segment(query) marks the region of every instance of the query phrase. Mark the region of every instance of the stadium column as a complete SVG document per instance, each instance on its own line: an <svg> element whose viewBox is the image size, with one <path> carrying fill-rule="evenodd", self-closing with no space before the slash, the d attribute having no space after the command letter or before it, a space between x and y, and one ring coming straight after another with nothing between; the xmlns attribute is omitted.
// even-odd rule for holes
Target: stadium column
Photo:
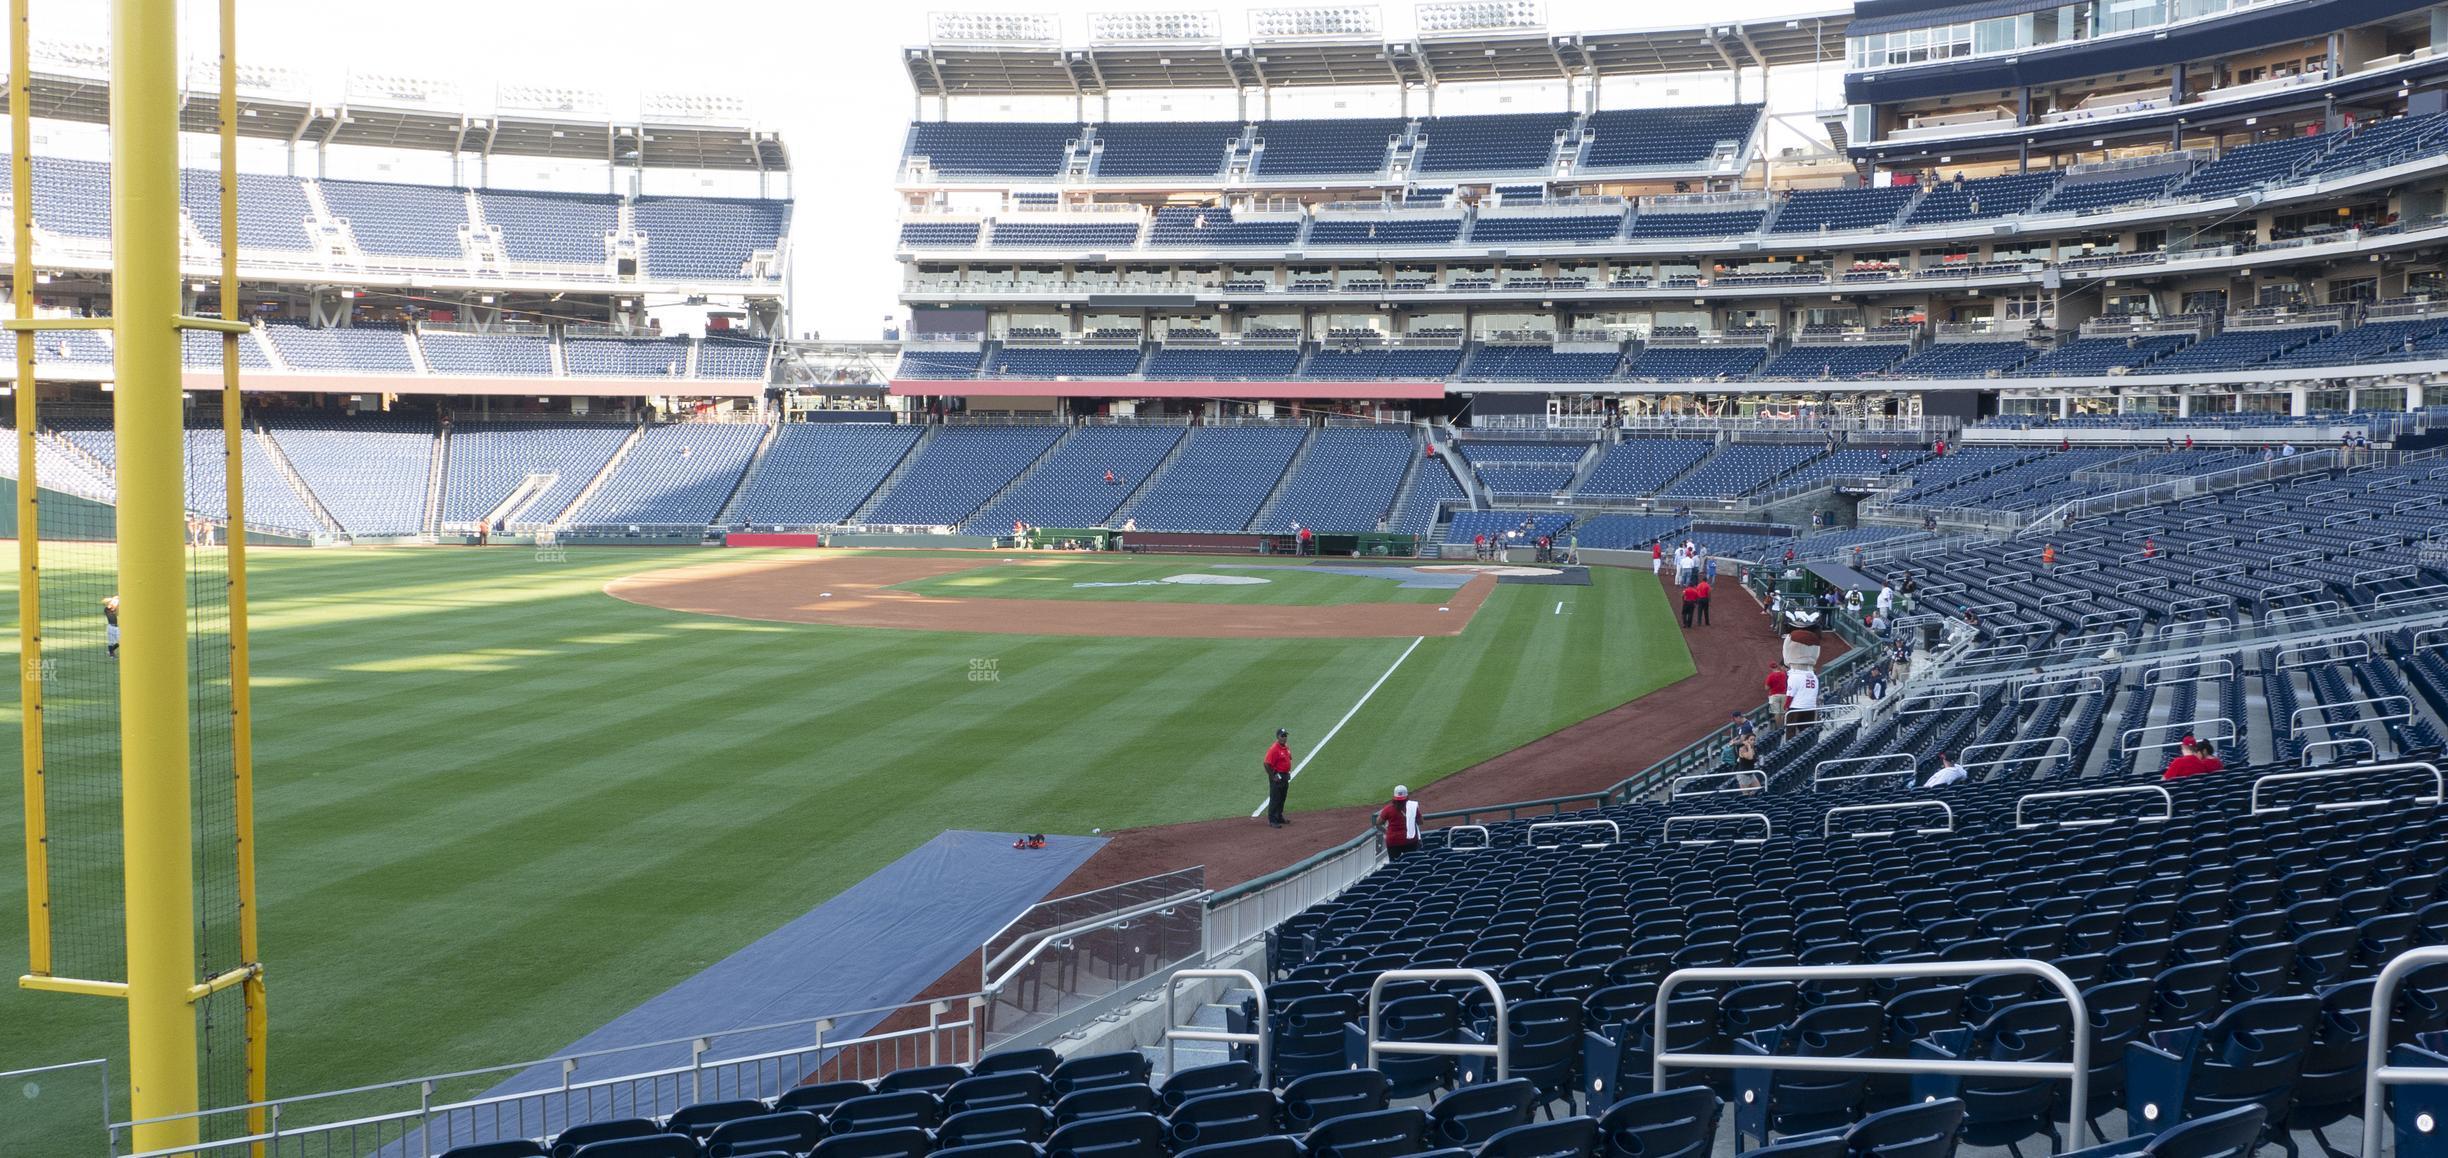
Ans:
<svg viewBox="0 0 2448 1158"><path fill-rule="evenodd" d="M188 996L196 968L190 770L181 369L177 101L176 0L113 0L111 106L113 181L111 186L118 506L117 547L122 605L120 667L125 912L131 1103L134 1147L138 1152L192 1146L196 1140L199 1091L196 1018Z"/></svg>

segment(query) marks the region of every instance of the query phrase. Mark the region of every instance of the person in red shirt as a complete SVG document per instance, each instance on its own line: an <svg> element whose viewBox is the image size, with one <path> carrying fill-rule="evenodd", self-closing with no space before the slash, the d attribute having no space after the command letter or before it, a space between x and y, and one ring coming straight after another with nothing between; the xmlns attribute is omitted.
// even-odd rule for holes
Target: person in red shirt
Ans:
<svg viewBox="0 0 2448 1158"><path fill-rule="evenodd" d="M2069 438L2061 436L2060 444L2058 448L2060 452L2070 451L2071 447Z"/></svg>
<svg viewBox="0 0 2448 1158"><path fill-rule="evenodd" d="M2187 735L2180 745L2180 754L2169 763L2163 773L2163 780L2176 780L2216 772L2223 769L2223 762L2212 754L2211 745Z"/></svg>
<svg viewBox="0 0 2448 1158"><path fill-rule="evenodd" d="M1267 821L1271 827L1281 827L1287 823L1283 811L1293 770L1293 764L1288 748L1288 730L1279 728L1274 742L1266 752L1262 761L1268 785Z"/></svg>
<svg viewBox="0 0 2448 1158"><path fill-rule="evenodd" d="M2145 560L2155 558L2157 551L2154 538L2146 537L2142 546L2142 555Z"/></svg>
<svg viewBox="0 0 2448 1158"><path fill-rule="evenodd" d="M1664 554L1661 542L1653 540L1652 547L1652 557L1653 575L1661 574Z"/></svg>
<svg viewBox="0 0 2448 1158"><path fill-rule="evenodd" d="M1392 800L1377 812L1373 826L1381 831L1389 861L1419 849L1423 831L1421 823L1422 811L1419 802L1411 797L1407 787L1399 785L1394 788Z"/></svg>
<svg viewBox="0 0 2448 1158"><path fill-rule="evenodd" d="M1692 589L1697 592L1698 623L1704 626L1710 623L1709 611L1712 591L1710 582L1703 577Z"/></svg>
<svg viewBox="0 0 2448 1158"><path fill-rule="evenodd" d="M1771 664L1764 682L1767 693L1767 702L1777 726L1781 731L1785 726L1785 712L1787 701L1787 673L1783 667Z"/></svg>
<svg viewBox="0 0 2448 1158"><path fill-rule="evenodd" d="M1686 630L1694 625L1699 605L1699 587L1696 583L1684 588L1682 594L1682 625Z"/></svg>
<svg viewBox="0 0 2448 1158"><path fill-rule="evenodd" d="M1487 540L1484 532L1474 536L1473 544L1476 558L1483 560L1487 558Z"/></svg>
<svg viewBox="0 0 2448 1158"><path fill-rule="evenodd" d="M1307 527L1300 527L1298 533L1298 553L1305 556L1314 553L1314 537L1312 529Z"/></svg>

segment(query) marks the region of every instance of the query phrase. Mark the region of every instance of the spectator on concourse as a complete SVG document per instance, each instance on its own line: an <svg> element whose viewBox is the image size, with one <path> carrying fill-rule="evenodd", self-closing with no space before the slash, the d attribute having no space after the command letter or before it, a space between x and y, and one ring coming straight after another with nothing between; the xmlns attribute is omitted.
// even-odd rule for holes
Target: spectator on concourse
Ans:
<svg viewBox="0 0 2448 1158"><path fill-rule="evenodd" d="M1394 788L1392 799L1376 813L1373 827L1382 832L1385 848L1390 861L1419 849L1423 831L1421 823L1422 810L1418 801L1411 796L1406 786L1398 785Z"/></svg>
<svg viewBox="0 0 2448 1158"><path fill-rule="evenodd" d="M2180 743L2178 756L2171 760L2163 772L2162 781L2182 779L2223 770L2223 762L2213 755L2210 744L2188 734Z"/></svg>
<svg viewBox="0 0 2448 1158"><path fill-rule="evenodd" d="M1784 667L1771 664L1764 681L1767 693L1767 703L1773 719L1780 731L1785 727L1788 677Z"/></svg>
<svg viewBox="0 0 2448 1158"><path fill-rule="evenodd" d="M1923 788L1935 788L1949 786L1968 779L1968 772L1952 753L1941 753L1940 766L1923 784Z"/></svg>

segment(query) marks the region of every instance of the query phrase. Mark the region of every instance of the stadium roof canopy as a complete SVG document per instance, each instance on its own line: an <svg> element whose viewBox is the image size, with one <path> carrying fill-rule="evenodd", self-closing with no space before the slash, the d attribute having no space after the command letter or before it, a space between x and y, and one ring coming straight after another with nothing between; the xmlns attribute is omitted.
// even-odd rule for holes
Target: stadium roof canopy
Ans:
<svg viewBox="0 0 2448 1158"><path fill-rule="evenodd" d="M584 90L508 84L496 90L492 114L473 114L453 83L401 75L351 74L339 105L313 99L304 78L285 69L241 66L238 88L239 136L288 142L551 158L653 168L788 172L789 154L778 133L751 128L744 103L725 97L653 92L643 97L635 119L614 118L601 95ZM96 47L37 42L28 79L34 117L107 125L110 96L108 53ZM183 132L212 133L218 128L217 64L192 65L180 112Z"/></svg>
<svg viewBox="0 0 2448 1158"><path fill-rule="evenodd" d="M1774 68L1842 61L1849 9L1753 21L1555 35L1535 26L1446 27L1431 19L1431 10L1508 6L1464 3L1420 4L1422 34L1392 39L1379 32L1373 5L1254 10L1247 39L1227 43L1212 13L1092 13L1086 43L1067 42L1051 13L936 13L929 44L904 50L905 65L918 96L1100 95L1116 91L1420 84L1563 79L1568 77L1689 74L1739 68Z"/></svg>

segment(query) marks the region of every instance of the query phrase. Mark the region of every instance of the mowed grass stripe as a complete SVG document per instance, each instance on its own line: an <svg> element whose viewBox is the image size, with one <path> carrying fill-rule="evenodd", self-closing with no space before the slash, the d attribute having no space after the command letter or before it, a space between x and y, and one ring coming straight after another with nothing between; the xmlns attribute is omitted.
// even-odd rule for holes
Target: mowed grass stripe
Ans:
<svg viewBox="0 0 2448 1158"><path fill-rule="evenodd" d="M1089 639L877 631L704 619L625 603L599 593L616 576L758 554L598 548L549 565L519 550L262 553L254 574L265 940L274 977L275 1091L297 1092L547 1053L817 904L947 827L1060 832L1236 815L1255 797L1257 755L1277 725L1313 745L1411 641ZM1680 676L1652 653L1660 641L1690 670L1655 587L1600 583L1554 617L1555 588L1500 587L1465 636L1428 640L1302 776L1296 809L1375 799L1395 777L1416 785ZM0 999L0 1048L29 1061L125 1052L115 1005L15 992ZM23 958L22 924L0 918L0 952ZM24 884L12 874L0 888L0 909L21 908ZM971 683L971 660L994 660L995 681ZM1317 576L1367 589L1382 582Z"/></svg>

